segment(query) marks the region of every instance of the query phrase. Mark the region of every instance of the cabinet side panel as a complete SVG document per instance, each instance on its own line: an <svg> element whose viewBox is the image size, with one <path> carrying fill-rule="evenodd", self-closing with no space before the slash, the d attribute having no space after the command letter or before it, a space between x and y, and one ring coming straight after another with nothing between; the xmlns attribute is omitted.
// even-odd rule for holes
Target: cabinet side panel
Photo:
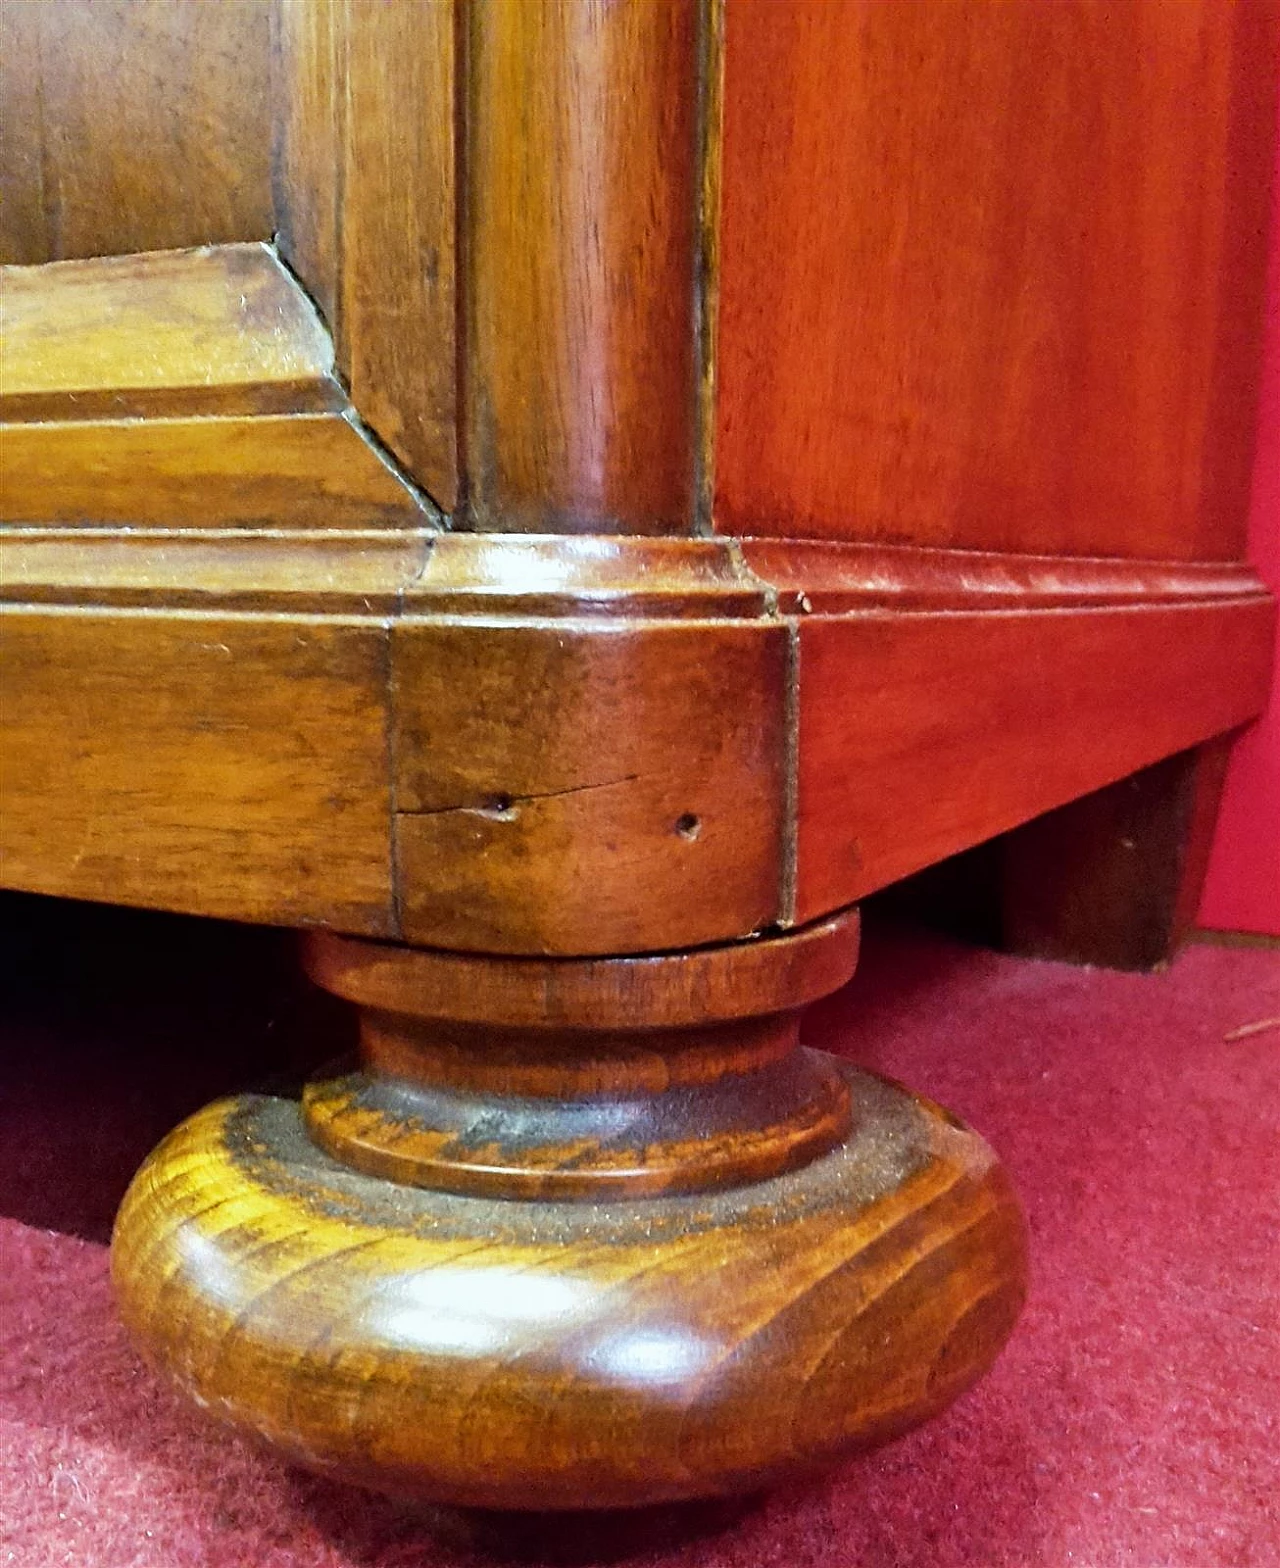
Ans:
<svg viewBox="0 0 1280 1568"><path fill-rule="evenodd" d="M810 919L1244 722L1265 704L1275 607L1262 595L1235 603L1105 609L813 617L800 630L797 919Z"/></svg>
<svg viewBox="0 0 1280 1568"><path fill-rule="evenodd" d="M1231 558L1242 554L1256 380L1277 70L1277 8L1266 0L1198 0L1105 7L1083 1L890 5L841 0L815 5L729 0L726 30L716 517L725 531L1159 558Z"/></svg>

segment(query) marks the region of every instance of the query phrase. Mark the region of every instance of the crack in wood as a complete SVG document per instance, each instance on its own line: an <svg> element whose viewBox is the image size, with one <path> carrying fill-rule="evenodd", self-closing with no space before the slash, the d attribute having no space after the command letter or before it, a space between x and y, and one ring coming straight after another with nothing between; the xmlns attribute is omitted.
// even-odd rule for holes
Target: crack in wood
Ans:
<svg viewBox="0 0 1280 1568"><path fill-rule="evenodd" d="M398 810L395 815L405 817L425 817L460 812L467 812L501 820L511 819L517 815L515 808L520 805L602 789L612 788L636 781L641 777L637 772L613 779L579 784L558 789L517 794L497 791L473 802L455 803L436 807Z"/></svg>

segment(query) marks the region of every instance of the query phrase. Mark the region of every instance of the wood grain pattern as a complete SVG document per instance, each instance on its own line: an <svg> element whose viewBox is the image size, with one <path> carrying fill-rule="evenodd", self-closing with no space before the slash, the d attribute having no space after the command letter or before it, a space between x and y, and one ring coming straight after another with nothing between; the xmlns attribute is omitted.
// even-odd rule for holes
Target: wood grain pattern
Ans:
<svg viewBox="0 0 1280 1568"><path fill-rule="evenodd" d="M728 0L720 315L717 519L726 531L1157 558L1232 558L1243 553L1274 131L1280 11L1267 0L1151 0L1110 8L1089 3L900 5L834 0L819 5Z"/></svg>
<svg viewBox="0 0 1280 1568"><path fill-rule="evenodd" d="M591 626L487 623L403 624L395 632L397 793L396 841L403 880L402 924L407 940L429 945L500 952L581 954L637 951L745 936L776 917L782 846L786 638L781 626L628 622L620 620Z"/></svg>
<svg viewBox="0 0 1280 1568"><path fill-rule="evenodd" d="M799 733L796 919L809 919L1246 720L1265 704L1275 606L1263 595L1234 603L1078 611L813 616L799 630Z"/></svg>
<svg viewBox="0 0 1280 1568"><path fill-rule="evenodd" d="M399 529L346 531L334 529L148 530L72 529L58 528L6 528L0 535L0 600L23 605L43 604L114 610L273 612L301 619L317 614L389 619L397 613L406 590L425 569L436 535Z"/></svg>
<svg viewBox="0 0 1280 1568"><path fill-rule="evenodd" d="M316 932L304 942L304 963L313 981L361 1009L364 1024L378 1024L379 1015L425 1016L442 1025L479 1024L512 1031L584 1031L610 1045L592 1069L601 1084L665 1088L683 1076L676 1061L641 1063L641 1052L614 1050L618 1035L631 1031L705 1029L751 1017L766 1017L804 1006L838 989L852 977L857 960L860 928L857 912L845 912L781 939L761 939L670 954L590 958L569 962L395 947ZM566 1058L564 1078L543 1058L523 1073L512 1071L512 1092L558 1095L581 1065ZM448 1051L449 1070L473 1084L492 1074L492 1062Z"/></svg>
<svg viewBox="0 0 1280 1568"><path fill-rule="evenodd" d="M476 527L532 531L689 532L694 516L696 377L693 322L697 169L697 7L692 0L617 6L561 0L531 7L520 0L495 0L468 9L466 260L464 410L469 516Z"/></svg>
<svg viewBox="0 0 1280 1568"><path fill-rule="evenodd" d="M274 40L271 86L274 113L273 182L277 244L337 335L340 317L342 177L346 120L345 80L347 0L277 0L273 8Z"/></svg>
<svg viewBox="0 0 1280 1568"><path fill-rule="evenodd" d="M239 646L221 727L198 732L214 754L293 744L278 655L325 616L367 629L382 651L376 698L394 744L379 764L380 835L370 877L394 864L376 929L441 947L565 955L662 949L737 938L772 922L816 917L898 877L1244 721L1260 708L1266 690L1272 608L1247 567L1041 560L849 550L825 577L771 567L778 587L744 568L736 548L717 540L482 536L393 529L262 528L185 530L15 529L4 536L5 597L24 613L58 699L48 712L78 714L74 670L88 651L87 617L128 627L134 653L113 674L115 701L93 706L93 747L103 768L78 774L79 814L112 815L112 770L138 764L132 712L163 692L175 750L200 715L173 615L192 627L260 616L282 639ZM290 832L322 839L332 828L327 800L297 792L241 829L277 875L270 888L247 870L239 905L225 860L211 869L227 911L245 919L324 919L328 904L315 882L281 871ZM156 818L184 820L202 810L200 775L175 768L156 776ZM157 831L152 868L140 848L129 875L153 902L174 895L169 839ZM38 813L44 755L30 737L13 755L8 787ZM73 843L55 833L37 875L56 889L75 880ZM315 738L323 758L345 756L346 730ZM341 639L314 647L346 681ZM358 933L370 928L347 914L333 923Z"/></svg>
<svg viewBox="0 0 1280 1568"><path fill-rule="evenodd" d="M947 1405L992 1362L1016 1318L1025 1283L1023 1228L1006 1177L983 1142L929 1103L846 1068L860 1134L795 1173L719 1194L605 1203L495 1202L397 1186L344 1169L302 1136L295 1103L257 1099L214 1105L175 1131L137 1176L117 1219L112 1265L121 1312L138 1345L169 1379L212 1414L320 1471L408 1495L486 1507L567 1508L617 1506L754 1489L895 1435Z"/></svg>
<svg viewBox="0 0 1280 1568"><path fill-rule="evenodd" d="M0 873L6 886L51 894L282 924L330 923L375 934L389 932L390 882L386 756L385 635L373 626L232 616L5 609L3 738L0 754Z"/></svg>
<svg viewBox="0 0 1280 1568"><path fill-rule="evenodd" d="M338 341L353 400L361 415L440 506L451 511L457 500L455 302L454 0L347 0L350 14L347 60L346 160L342 186L342 300Z"/></svg>
<svg viewBox="0 0 1280 1568"><path fill-rule="evenodd" d="M275 85L278 131L274 178L282 250L320 304L334 333L339 363L361 416L443 509L451 511L457 499L455 301L454 0L406 0L390 6L374 0L280 0Z"/></svg>
<svg viewBox="0 0 1280 1568"><path fill-rule="evenodd" d="M427 524L429 519L417 497L359 430L340 413L18 424L0 428L0 455L6 480L0 490L0 521L33 525L212 528L255 526L352 528Z"/></svg>
<svg viewBox="0 0 1280 1568"><path fill-rule="evenodd" d="M3 283L6 350L0 380L0 452L4 467L0 519L32 525L217 527L422 525L428 517L417 495L355 423L334 369L332 345L312 306L268 246L247 245L6 269Z"/></svg>
<svg viewBox="0 0 1280 1568"><path fill-rule="evenodd" d="M786 936L665 955L574 960L497 959L322 937L307 945L307 970L320 985L360 1005L363 1071L305 1087L303 1121L318 1144L347 1166L414 1186L517 1200L635 1198L713 1190L764 1180L808 1163L848 1137L852 1123L848 1086L832 1061L798 1046L802 1006L849 980L856 964L859 922L854 911Z"/></svg>
<svg viewBox="0 0 1280 1568"><path fill-rule="evenodd" d="M7 0L3 8L5 91L0 101L0 261L26 263L269 238L273 227L269 156L271 137L268 86L271 0Z"/></svg>
<svg viewBox="0 0 1280 1568"><path fill-rule="evenodd" d="M0 415L3 419L112 418L327 410L343 406L345 400L334 374L332 345L313 309L268 246L252 244L2 269L0 273L0 325L5 345L0 374Z"/></svg>

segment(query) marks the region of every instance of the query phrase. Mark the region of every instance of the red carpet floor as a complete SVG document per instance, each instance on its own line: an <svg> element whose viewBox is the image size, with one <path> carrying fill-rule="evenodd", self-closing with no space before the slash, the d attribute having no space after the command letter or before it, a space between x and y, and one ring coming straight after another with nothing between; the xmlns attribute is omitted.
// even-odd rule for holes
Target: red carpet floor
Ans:
<svg viewBox="0 0 1280 1568"><path fill-rule="evenodd" d="M965 1115L1002 1150L1030 1213L1034 1266L1032 1298L1014 1340L989 1378L937 1423L812 1485L798 1485L750 1505L584 1522L427 1516L292 1471L202 1423L140 1368L113 1320L103 1233L127 1170L162 1127L264 1057L293 1058L299 1037L333 1030L332 1016L291 989L275 936L82 910L70 918L35 899L9 906L20 962L0 1019L0 1281L3 1486L0 1568L491 1568L506 1562L627 1563L644 1568L1276 1568L1280 1549L1280 1031L1240 1029L1280 1014L1280 953L1194 946L1166 974L1135 978L1006 959L907 932L872 935L859 979L811 1016L810 1038L920 1087ZM240 1060L227 1059L214 1042L238 1039Z"/></svg>

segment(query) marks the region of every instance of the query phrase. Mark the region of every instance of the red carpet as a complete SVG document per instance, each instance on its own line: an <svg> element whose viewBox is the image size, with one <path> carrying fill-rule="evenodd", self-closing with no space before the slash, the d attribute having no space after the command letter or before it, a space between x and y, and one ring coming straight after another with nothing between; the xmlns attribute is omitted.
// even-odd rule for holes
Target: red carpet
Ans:
<svg viewBox="0 0 1280 1568"><path fill-rule="evenodd" d="M871 934L860 978L811 1016L810 1038L927 1090L975 1123L1008 1159L1029 1211L1035 1269L1030 1307L993 1374L939 1422L816 1483L777 1493L741 1511L714 1509L594 1522L419 1518L385 1501L296 1474L202 1423L140 1369L113 1320L102 1233L128 1169L164 1124L235 1079L252 1060L295 1058L300 1036L332 1036L332 1016L289 985L278 937L18 899L9 905L19 963L0 1026L0 1226L0 1414L4 1423L0 1568L488 1568L506 1562L624 1562L648 1568L1275 1568L1280 1556L1280 1030L1236 1031L1280 1014L1280 952L1194 947L1164 975L1134 978L1001 958L914 934ZM236 1061L214 1044L237 1039Z"/></svg>

